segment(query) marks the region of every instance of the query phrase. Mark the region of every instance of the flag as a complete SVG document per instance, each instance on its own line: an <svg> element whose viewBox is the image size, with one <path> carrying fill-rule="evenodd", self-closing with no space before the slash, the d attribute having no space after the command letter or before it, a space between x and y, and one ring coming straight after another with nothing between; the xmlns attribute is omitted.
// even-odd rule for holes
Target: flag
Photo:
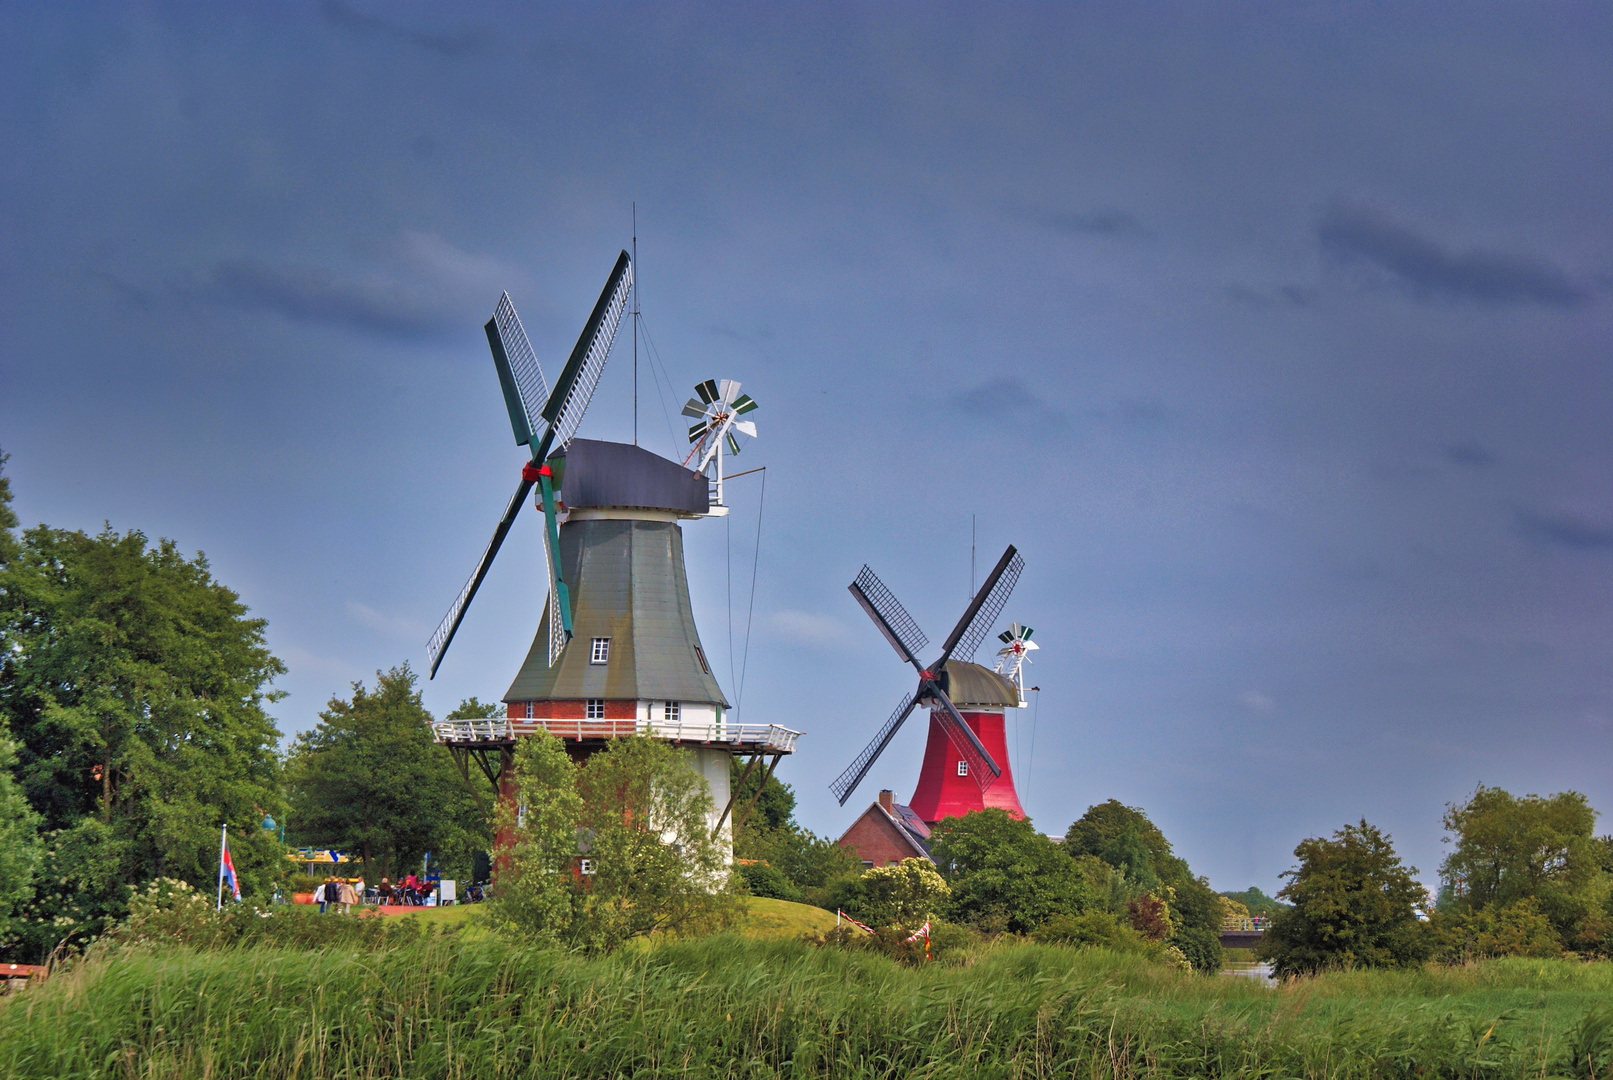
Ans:
<svg viewBox="0 0 1613 1080"><path fill-rule="evenodd" d="M928 919L924 925L904 940L909 943L914 942L922 938L928 941L930 935L931 925Z"/></svg>
<svg viewBox="0 0 1613 1080"><path fill-rule="evenodd" d="M875 932L872 928L856 920L837 908L837 922L841 917L847 922L857 927L872 936Z"/></svg>
<svg viewBox="0 0 1613 1080"><path fill-rule="evenodd" d="M237 875L225 840L221 845L221 882L227 884L234 899L238 901L242 898Z"/></svg>

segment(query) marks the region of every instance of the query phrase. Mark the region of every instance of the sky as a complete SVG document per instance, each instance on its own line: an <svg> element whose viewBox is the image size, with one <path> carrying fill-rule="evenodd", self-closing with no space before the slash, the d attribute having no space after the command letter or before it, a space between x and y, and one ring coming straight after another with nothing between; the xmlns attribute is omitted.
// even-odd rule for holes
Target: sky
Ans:
<svg viewBox="0 0 1613 1080"><path fill-rule="evenodd" d="M938 642L962 611L977 576L1012 542L1027 566L1003 617L1035 627L1034 704L1008 721L1019 794L1039 829L1054 834L1109 797L1145 809L1194 869L1219 889L1278 888L1297 842L1367 818L1431 884L1443 856L1441 814L1482 783L1524 794L1578 790L1612 814L1613 386L1613 13L1590 4L449 5L332 0L322 3L0 5L0 440L23 522L169 536L242 596L287 668L273 712L288 740L353 683L405 662L424 672L426 639L479 557L520 470L481 325L507 289L547 370L558 371L638 214L638 440L655 453L682 458L680 406L698 380L736 378L761 404L727 517L684 525L691 592L702 637L739 720L800 729L800 750L780 767L808 828L837 836L884 786L911 795L926 727L910 721L844 809L826 788L914 682L845 590L866 561ZM499 699L529 648L544 594L536 514L518 524L424 700L439 715L470 695ZM622 333L580 434L634 438L632 339Z"/></svg>

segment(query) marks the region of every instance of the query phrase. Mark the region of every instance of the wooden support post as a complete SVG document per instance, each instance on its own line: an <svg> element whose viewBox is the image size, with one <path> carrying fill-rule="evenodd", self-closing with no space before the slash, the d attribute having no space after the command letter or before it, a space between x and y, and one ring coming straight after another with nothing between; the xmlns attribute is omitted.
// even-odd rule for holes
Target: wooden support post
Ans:
<svg viewBox="0 0 1613 1080"><path fill-rule="evenodd" d="M732 787L729 798L711 834L713 840L719 835L722 827L729 815L740 792L755 766L761 758L762 754L756 753L751 755L746 767L738 783Z"/></svg>
<svg viewBox="0 0 1613 1080"><path fill-rule="evenodd" d="M736 818L735 827L736 831L744 825L759 798L766 783L771 776L784 755L780 752L773 756L772 760L762 778L756 793L747 804L742 815Z"/></svg>

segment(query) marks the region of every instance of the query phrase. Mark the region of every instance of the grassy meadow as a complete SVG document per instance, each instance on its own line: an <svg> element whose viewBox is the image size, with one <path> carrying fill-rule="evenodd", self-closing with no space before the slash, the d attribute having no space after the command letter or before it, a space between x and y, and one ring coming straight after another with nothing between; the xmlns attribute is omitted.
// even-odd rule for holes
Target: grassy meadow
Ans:
<svg viewBox="0 0 1613 1080"><path fill-rule="evenodd" d="M374 949L136 949L91 958L0 1005L0 1076L26 1077L622 1077L1432 1077L1599 1076L1613 1049L1613 965L1547 961L1494 961L1470 967L1399 972L1342 972L1268 989L1250 980L1193 976L1130 956L1028 944L984 945L956 964L908 968L871 953L812 947L788 938L727 934L593 959L512 946L494 936L449 930ZM773 910L772 920L818 917Z"/></svg>

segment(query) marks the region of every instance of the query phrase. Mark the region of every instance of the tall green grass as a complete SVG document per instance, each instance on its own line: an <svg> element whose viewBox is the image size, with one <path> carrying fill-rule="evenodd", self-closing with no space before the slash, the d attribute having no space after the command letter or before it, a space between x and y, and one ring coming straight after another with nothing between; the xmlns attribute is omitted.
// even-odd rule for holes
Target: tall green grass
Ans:
<svg viewBox="0 0 1613 1080"><path fill-rule="evenodd" d="M1613 1022L1597 1019L1613 996L1613 965L1513 961L1439 971L1338 973L1269 990L1245 980L1185 975L1134 957L1029 944L981 949L966 966L906 968L875 955L726 935L592 960L539 950L511 949L495 938L426 937L370 951L284 948L133 950L92 959L0 1005L0 1075L11 1077L311 1077L834 1077L1486 1077L1588 1074L1589 1064L1613 1055Z"/></svg>

